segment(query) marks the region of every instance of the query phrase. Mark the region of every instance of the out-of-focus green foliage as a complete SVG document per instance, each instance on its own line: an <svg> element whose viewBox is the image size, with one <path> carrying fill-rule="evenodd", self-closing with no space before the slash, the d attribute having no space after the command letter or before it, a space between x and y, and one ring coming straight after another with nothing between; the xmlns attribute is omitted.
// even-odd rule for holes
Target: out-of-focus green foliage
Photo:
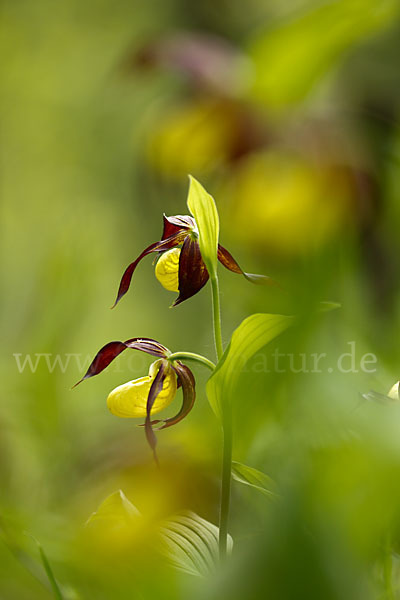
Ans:
<svg viewBox="0 0 400 600"><path fill-rule="evenodd" d="M399 198L400 29L397 2L303 0L275 3L263 0L185 3L180 0L142 2L3 0L0 21L2 134L1 177L1 324L2 336L0 426L0 598L6 600L45 600L54 597L37 548L28 531L40 542L65 600L220 598L387 599L400 596L400 409L397 400L382 401L399 378L400 287ZM190 416L176 427L157 433L161 470L156 470L141 429L108 413L105 398L114 387L147 373L151 359L132 352L85 386L69 389L84 373L95 351L109 340L141 336L154 337L171 349L198 352L214 360L209 287L175 309L169 309L171 298L155 278L150 258L135 271L133 290L114 311L109 311L124 267L161 234L162 216L184 212L188 173L192 173L217 200L222 240L246 271L270 274L283 288L254 286L224 269L219 269L224 345L249 313L297 315L296 324L247 359L230 401L235 406L234 460L268 475L276 484L274 501L248 486L233 481L230 530L234 543L232 556L219 576L198 579L172 569L151 546L157 523L188 509L213 525L218 522L221 428L208 404L205 389L207 370L195 365L197 399ZM134 527L84 525L89 517L118 488L141 514ZM175 41L173 58L163 49L159 63L141 49ZM191 40L194 32L206 41L177 52L177 31ZM339 311L322 313L318 310L324 299L342 304ZM218 77L218 67L237 64L233 77Z"/></svg>
<svg viewBox="0 0 400 600"><path fill-rule="evenodd" d="M254 488L269 497L274 497L275 493L271 490L275 487L275 485L271 478L258 470L233 460L232 469L232 478L236 481Z"/></svg>
<svg viewBox="0 0 400 600"><path fill-rule="evenodd" d="M255 70L253 92L259 101L266 102L268 106L276 109L301 102L312 90L314 85L332 69L349 49L358 43L363 43L375 34L388 26L399 15L399 6L396 0L386 0L378 3L371 0L339 0L332 2L318 3L294 16L289 17L269 28L251 44L250 51Z"/></svg>

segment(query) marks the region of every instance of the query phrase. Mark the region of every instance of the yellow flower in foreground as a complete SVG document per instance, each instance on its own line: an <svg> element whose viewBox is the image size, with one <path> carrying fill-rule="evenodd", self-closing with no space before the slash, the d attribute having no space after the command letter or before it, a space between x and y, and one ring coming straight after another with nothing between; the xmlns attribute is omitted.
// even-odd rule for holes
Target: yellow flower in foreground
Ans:
<svg viewBox="0 0 400 600"><path fill-rule="evenodd" d="M118 417L129 418L135 418L146 417L147 413L147 402L151 386L158 372L161 361L157 361L151 364L148 375L126 383L119 386L110 393L107 399L107 405L111 413ZM156 414L171 404L177 392L177 378L175 373L170 366L165 375L162 389L155 398L151 411L151 415Z"/></svg>
<svg viewBox="0 0 400 600"><path fill-rule="evenodd" d="M181 248L173 248L162 254L156 265L155 272L156 277L163 287L168 291L179 292L179 260L181 252Z"/></svg>

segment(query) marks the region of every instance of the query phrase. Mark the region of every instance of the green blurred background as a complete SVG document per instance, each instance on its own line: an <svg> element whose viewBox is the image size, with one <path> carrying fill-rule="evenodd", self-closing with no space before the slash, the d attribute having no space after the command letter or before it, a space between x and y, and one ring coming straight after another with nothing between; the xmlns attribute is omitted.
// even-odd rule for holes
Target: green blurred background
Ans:
<svg viewBox="0 0 400 600"><path fill-rule="evenodd" d="M1 12L2 93L1 262L2 341L0 427L0 600L51 599L32 534L42 543L66 598L256 598L359 599L400 597L400 409L397 401L360 396L372 389L384 395L399 378L400 289L399 284L400 44L399 3L395 0L275 1L93 1L2 1ZM270 274L284 289L254 287L236 274L221 272L223 335L226 343L237 324L254 311L302 315L297 326L253 359L244 372L235 399L235 459L262 470L277 482L278 503L234 482L230 531L235 542L232 561L218 578L196 579L171 570L151 548L152 528L158 519L187 508L216 524L218 519L221 432L205 396L206 372L195 366L198 399L188 419L158 435L162 471L156 471L141 428L108 414L105 400L112 387L145 374L151 361L138 353L125 353L102 375L71 391L97 350L108 341L139 336L154 337L171 349L198 352L214 359L209 285L190 300L170 310L174 296L159 286L149 257L137 269L130 292L114 311L110 311L124 267L161 234L162 214L186 214L187 173L199 179L216 199L221 221L221 241L247 271ZM93 538L84 533L84 523L105 497L120 488L145 517L148 527L122 539L99 530ZM327 353L319 373L294 373L287 356L279 373L271 365L273 350L295 355L295 367L301 369L301 354ZM354 341L357 367L346 373L337 368L338 357L349 350ZM377 363L367 373L359 364L365 353L375 354ZM340 302L340 311L318 313L320 301Z"/></svg>

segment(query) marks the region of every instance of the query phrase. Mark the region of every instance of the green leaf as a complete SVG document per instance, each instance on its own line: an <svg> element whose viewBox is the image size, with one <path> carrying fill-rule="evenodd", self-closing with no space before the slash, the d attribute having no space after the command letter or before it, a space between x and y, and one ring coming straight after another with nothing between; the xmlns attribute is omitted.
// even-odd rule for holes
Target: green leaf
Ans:
<svg viewBox="0 0 400 600"><path fill-rule="evenodd" d="M110 525L126 524L131 522L141 516L140 513L134 505L129 501L121 490L118 490L106 497L106 498L100 505L97 510L89 518L86 523L86 526L101 522Z"/></svg>
<svg viewBox="0 0 400 600"><path fill-rule="evenodd" d="M388 391L388 396L393 400L397 401L400 400L400 389L399 385L400 383L398 380L391 388L389 392Z"/></svg>
<svg viewBox="0 0 400 600"><path fill-rule="evenodd" d="M232 461L232 476L234 480L258 490L265 495L274 499L277 495L273 490L276 486L274 481L264 473L256 469L235 461Z"/></svg>
<svg viewBox="0 0 400 600"><path fill-rule="evenodd" d="M216 572L219 560L218 535L219 531L217 527L199 516L193 512L185 511L174 516L162 522L160 528L160 536L159 551L166 557L168 561L175 569L194 576L202 576L206 577ZM231 536L228 535L228 552L231 552L233 544Z"/></svg>
<svg viewBox="0 0 400 600"><path fill-rule="evenodd" d="M294 322L294 317L282 315L258 313L246 318L233 333L231 340L213 374L207 382L207 395L212 408L218 417L222 417L222 401L229 402L242 370L247 361L260 349L289 327Z"/></svg>
<svg viewBox="0 0 400 600"><path fill-rule="evenodd" d="M195 219L198 228L200 251L205 264L211 277L215 276L217 271L217 258L219 231L219 219L217 209L214 200L197 180L189 175L190 183L187 204L190 211Z"/></svg>
<svg viewBox="0 0 400 600"><path fill-rule="evenodd" d="M50 584L55 600L63 600L64 597L62 593L59 585L56 579L52 569L49 561L45 553L41 544L31 533L27 534L32 538L37 545L39 552L40 558Z"/></svg>
<svg viewBox="0 0 400 600"><path fill-rule="evenodd" d="M394 399L389 396L373 390L369 390L371 391L361 394L361 398L368 401L369 402L385 405L393 404Z"/></svg>
<svg viewBox="0 0 400 600"><path fill-rule="evenodd" d="M396 382L387 394L382 394L382 393L371 390L368 392L361 395L365 400L379 404L390 405L399 401L400 397L399 396L399 382Z"/></svg>

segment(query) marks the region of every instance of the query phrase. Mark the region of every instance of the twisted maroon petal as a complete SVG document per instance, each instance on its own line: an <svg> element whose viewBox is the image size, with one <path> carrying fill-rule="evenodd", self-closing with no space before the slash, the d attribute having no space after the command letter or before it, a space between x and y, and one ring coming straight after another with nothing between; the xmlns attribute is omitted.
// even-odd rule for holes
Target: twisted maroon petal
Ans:
<svg viewBox="0 0 400 600"><path fill-rule="evenodd" d="M247 273L243 271L237 262L229 252L225 248L218 244L218 259L223 266L232 272L243 275L247 280L251 282L256 284L267 285L274 285L280 287L278 283L268 276L256 274Z"/></svg>
<svg viewBox="0 0 400 600"><path fill-rule="evenodd" d="M155 425L160 423L164 424L157 428L159 430L170 427L176 424L186 417L193 407L196 398L195 381L192 371L187 366L182 364L180 361L175 361L173 368L177 375L178 381L178 387L182 385L183 400L182 405L178 413L173 417L163 420L164 419L159 419L151 421L151 425Z"/></svg>
<svg viewBox="0 0 400 600"><path fill-rule="evenodd" d="M195 380L192 371L185 365L178 361L177 361L173 367L182 386L183 402L180 411L173 417L166 419L163 425L158 429L164 429L176 424L188 415L193 407L196 398L195 385Z"/></svg>
<svg viewBox="0 0 400 600"><path fill-rule="evenodd" d="M167 367L169 366L167 361L162 361L158 372L150 388L146 408L146 418L144 426L145 430L146 438L153 452L154 458L157 465L159 464L156 452L157 439L152 428L151 413L154 403L158 395L162 390L166 375Z"/></svg>
<svg viewBox="0 0 400 600"><path fill-rule="evenodd" d="M196 239L192 239L191 236L187 236L183 244L179 260L179 295L172 306L175 306L194 295L205 285L209 278L209 274L201 256L199 244Z"/></svg>
<svg viewBox="0 0 400 600"><path fill-rule="evenodd" d="M127 267L121 279L116 299L112 307L113 309L124 295L125 295L129 288L133 274L138 264L144 257L153 252L161 252L172 248L183 242L185 236L185 232L179 229L177 232L165 239L154 243L149 246L140 254L138 258Z"/></svg>
<svg viewBox="0 0 400 600"><path fill-rule="evenodd" d="M139 350L156 357L164 358L169 354L169 350L158 342L150 338L132 338L124 342L118 341L113 341L102 347L96 355L83 378L72 387L76 387L79 383L100 373L122 352L128 348Z"/></svg>

